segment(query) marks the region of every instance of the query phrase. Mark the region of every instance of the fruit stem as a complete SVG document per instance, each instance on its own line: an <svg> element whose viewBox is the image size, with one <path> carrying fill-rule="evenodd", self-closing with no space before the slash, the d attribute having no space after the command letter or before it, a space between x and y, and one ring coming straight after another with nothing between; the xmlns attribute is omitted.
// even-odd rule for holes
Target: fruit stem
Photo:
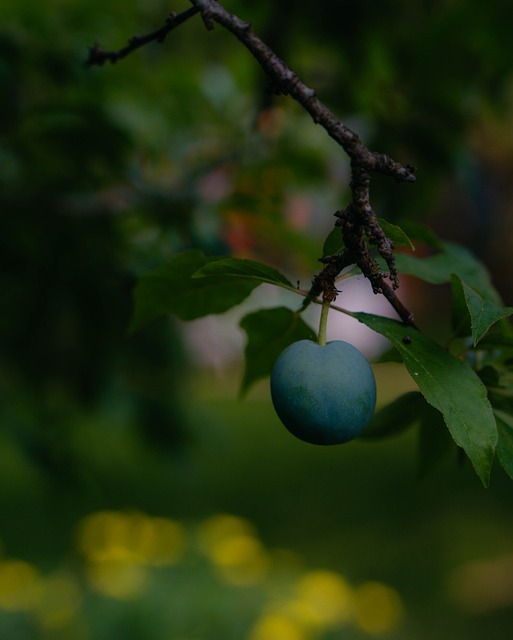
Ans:
<svg viewBox="0 0 513 640"><path fill-rule="evenodd" d="M326 345L326 334L328 314L330 307L330 303L327 299L323 300L321 313L319 326L318 339L318 343L321 347Z"/></svg>

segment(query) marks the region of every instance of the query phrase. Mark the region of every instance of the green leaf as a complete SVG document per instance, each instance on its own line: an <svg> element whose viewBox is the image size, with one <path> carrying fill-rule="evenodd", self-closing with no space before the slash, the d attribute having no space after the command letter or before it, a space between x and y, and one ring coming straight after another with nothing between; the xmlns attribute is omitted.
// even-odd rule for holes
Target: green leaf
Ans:
<svg viewBox="0 0 513 640"><path fill-rule="evenodd" d="M443 250L443 243L433 231L433 230L421 223L409 219L401 221L401 226L409 237L416 241L439 250Z"/></svg>
<svg viewBox="0 0 513 640"><path fill-rule="evenodd" d="M335 226L325 239L323 247L323 257L335 255L341 253L345 250L345 245L342 236L342 232L340 227Z"/></svg>
<svg viewBox="0 0 513 640"><path fill-rule="evenodd" d="M379 223L386 236L393 242L395 246L405 246L415 252L415 248L410 239L401 227L391 223L386 220L382 218L378 218Z"/></svg>
<svg viewBox="0 0 513 640"><path fill-rule="evenodd" d="M470 315L467 305L462 284L462 280L453 273L451 276L451 291L452 295L451 306L451 322L455 337L467 337L471 335L472 331Z"/></svg>
<svg viewBox="0 0 513 640"><path fill-rule="evenodd" d="M448 243L443 243L443 251L423 259L406 253L396 255L396 264L400 273L415 276L431 284L444 284L450 282L452 274L455 274L481 294L485 298L500 303L500 296L492 285L488 271L482 263L467 249L459 245Z"/></svg>
<svg viewBox="0 0 513 640"><path fill-rule="evenodd" d="M290 289L295 290L290 281L278 271L274 268L260 262L251 260L234 258L224 258L206 264L197 270L192 277L199 280L208 277L220 277L233 280L245 280L256 281L258 284L263 283L267 283Z"/></svg>
<svg viewBox="0 0 513 640"><path fill-rule="evenodd" d="M513 479L513 416L504 412L498 410L494 410L497 421L497 425L499 437L497 448L497 455L500 463L509 477Z"/></svg>
<svg viewBox="0 0 513 640"><path fill-rule="evenodd" d="M484 298L473 288L467 284L457 276L452 275L451 281L456 300L456 304L461 307L462 302L461 298L462 294L469 315L474 347L481 340L491 327L500 319L510 316L513 312L513 308L500 305L493 301ZM460 309L460 322L463 315Z"/></svg>
<svg viewBox="0 0 513 640"><path fill-rule="evenodd" d="M497 430L491 406L487 396L487 390L477 375L470 367L447 352L441 347L418 331L389 318L359 312L350 314L372 329L388 338L399 351L410 374L418 385L427 402L442 413L446 424L456 444L465 450L484 486L488 486L497 438Z"/></svg>
<svg viewBox="0 0 513 640"><path fill-rule="evenodd" d="M365 428L360 437L361 439L372 440L392 436L400 433L415 423L419 418L419 413L421 408L425 401L421 393L415 391L404 394L379 410L375 413L369 425Z"/></svg>
<svg viewBox="0 0 513 640"><path fill-rule="evenodd" d="M278 308L265 309L250 313L241 319L240 325L247 335L247 342L245 350L245 370L242 383L241 393L245 393L253 383L259 379L270 375L273 366L280 353L288 346L294 342L305 339L316 340L316 334L302 319L298 314L285 307L276 307Z"/></svg>
<svg viewBox="0 0 513 640"><path fill-rule="evenodd" d="M373 360L374 364L393 363L402 363L402 359L398 351L392 346L383 353Z"/></svg>
<svg viewBox="0 0 513 640"><path fill-rule="evenodd" d="M134 312L129 330L134 332L150 321L162 315L174 315L183 320L192 320L206 315L222 313L243 301L260 282L253 280L243 280L235 283L232 278L192 278L193 274L206 264L216 264L208 261L214 259L205 257L201 251L193 250L174 255L168 263L151 272L144 274L138 279L134 292Z"/></svg>

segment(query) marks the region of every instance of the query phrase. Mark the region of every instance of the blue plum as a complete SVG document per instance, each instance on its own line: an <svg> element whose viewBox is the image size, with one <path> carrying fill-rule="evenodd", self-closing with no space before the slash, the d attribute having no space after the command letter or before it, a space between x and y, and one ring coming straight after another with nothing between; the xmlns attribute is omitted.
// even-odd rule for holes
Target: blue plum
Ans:
<svg viewBox="0 0 513 640"><path fill-rule="evenodd" d="M313 444L326 445L345 443L357 437L372 418L376 401L376 384L372 368L361 352L352 345L343 341L332 341L322 346L310 340L302 340L292 344L281 353L274 365L270 379L272 401L278 416L288 430L300 439Z"/></svg>

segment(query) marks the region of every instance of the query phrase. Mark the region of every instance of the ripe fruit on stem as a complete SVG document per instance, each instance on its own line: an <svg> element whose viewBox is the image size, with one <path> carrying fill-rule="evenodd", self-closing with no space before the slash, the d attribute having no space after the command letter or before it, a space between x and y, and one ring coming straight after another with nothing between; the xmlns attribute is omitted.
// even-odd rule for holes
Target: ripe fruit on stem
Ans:
<svg viewBox="0 0 513 640"><path fill-rule="evenodd" d="M281 421L291 433L300 439L310 443L324 445L345 443L357 437L372 418L376 401L376 384L372 368L361 352L352 345L343 341L326 342L326 328L330 302L326 299L323 303L319 328L318 343L308 340L302 340L289 345L278 358L271 373L271 394L274 407Z"/></svg>
<svg viewBox="0 0 513 640"><path fill-rule="evenodd" d="M372 368L361 352L349 343L342 341L332 341L323 346L309 340L302 340L287 347L277 359L271 374L271 396L276 411L281 421L292 434L308 443L324 445L345 443L357 437L369 422L373 414L376 400L376 385Z"/></svg>

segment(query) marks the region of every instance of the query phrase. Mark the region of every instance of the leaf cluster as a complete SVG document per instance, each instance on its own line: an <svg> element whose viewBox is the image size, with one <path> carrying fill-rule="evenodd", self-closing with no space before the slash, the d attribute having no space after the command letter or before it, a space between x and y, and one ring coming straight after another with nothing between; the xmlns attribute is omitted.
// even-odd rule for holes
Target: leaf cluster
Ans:
<svg viewBox="0 0 513 640"><path fill-rule="evenodd" d="M449 284L452 292L452 335L448 345L442 346L417 329L392 319L362 312L352 312L336 307L387 338L420 390L401 396L377 412L364 436L368 440L392 436L416 424L420 425L424 465L428 465L445 448L452 446L464 451L484 485L488 485L495 457L513 479L513 339L507 318L513 313L513 308L503 306L484 266L467 249L437 240L432 242L436 252L425 258L414 257L410 252L396 255L400 271L434 284ZM258 286L264 282L308 297L307 292L298 289L279 271L258 261L223 257L207 257L196 249L174 255L165 265L140 277L135 290L135 306L131 329L136 330L156 317L167 314L186 320L223 312L239 304ZM306 306L304 299L295 311L284 307L259 310L244 316L239 323L247 337L242 392L246 392L256 381L269 375L276 358L285 347L300 339L315 339L315 333L300 317ZM411 240L401 228L383 221L384 227L398 244L413 247ZM343 249L331 233L324 244L324 252ZM444 431L452 437L439 437Z"/></svg>

